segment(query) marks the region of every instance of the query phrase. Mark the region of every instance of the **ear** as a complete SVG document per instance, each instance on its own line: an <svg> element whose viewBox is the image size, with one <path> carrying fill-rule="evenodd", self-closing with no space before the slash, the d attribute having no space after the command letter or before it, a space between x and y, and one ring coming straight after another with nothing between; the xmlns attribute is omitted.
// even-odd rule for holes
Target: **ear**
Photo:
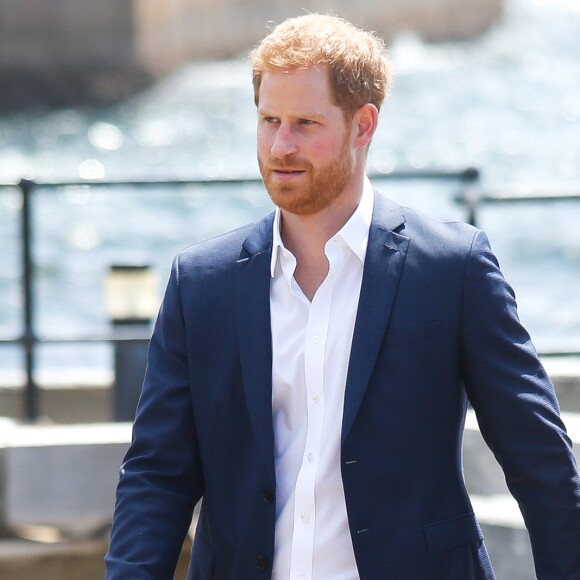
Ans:
<svg viewBox="0 0 580 580"><path fill-rule="evenodd" d="M366 148L369 144L377 128L378 122L378 110L376 106L370 103L361 106L355 113L353 119L353 126L356 132L355 141L357 147Z"/></svg>

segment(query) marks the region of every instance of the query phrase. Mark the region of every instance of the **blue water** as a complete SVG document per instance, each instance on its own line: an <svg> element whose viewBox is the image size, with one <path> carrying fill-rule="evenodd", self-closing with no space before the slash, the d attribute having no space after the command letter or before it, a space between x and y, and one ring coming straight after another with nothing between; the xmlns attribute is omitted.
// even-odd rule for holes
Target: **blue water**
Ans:
<svg viewBox="0 0 580 580"><path fill-rule="evenodd" d="M454 169L477 165L482 171L484 188L492 191L580 189L580 3L575 0L508 0L504 21L482 37L468 42L430 46L409 35L399 37L390 47L396 75L369 158L369 169L387 174L400 169ZM0 182L33 175L40 179L160 177L228 177L257 175L255 156L255 116L247 64L243 57L228 62L191 63L126 102L104 109L77 109L0 117ZM262 189L253 187L215 189L186 187L179 189L160 189L142 194L127 188L100 189L71 188L41 193L35 197L35 258L39 277L36 320L39 333L45 336L100 333L108 328L103 284L110 263L150 263L158 274L161 292L173 253L192 242L264 215L272 208ZM479 225L487 231L507 277L517 292L521 316L540 349L580 349L580 201L486 207L481 213ZM0 336L14 335L20 331L18 222L20 201L15 191L0 190ZM464 210L453 202L456 186L388 181L377 185L395 199L440 217L464 218ZM108 365L111 353L105 348L51 349L41 351L41 366ZM0 368L19 364L15 349L0 348Z"/></svg>

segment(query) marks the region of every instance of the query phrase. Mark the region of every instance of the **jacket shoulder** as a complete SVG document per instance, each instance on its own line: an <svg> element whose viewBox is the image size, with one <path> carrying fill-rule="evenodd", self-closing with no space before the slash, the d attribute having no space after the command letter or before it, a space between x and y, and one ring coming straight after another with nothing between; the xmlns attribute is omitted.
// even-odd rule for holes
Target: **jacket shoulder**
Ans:
<svg viewBox="0 0 580 580"><path fill-rule="evenodd" d="M471 225L460 221L439 219L428 215L416 209L400 205L393 201L386 198L378 192L376 198L375 223L380 226L384 225L389 226L398 234L408 237L414 249L421 249L428 253L451 255L458 253L462 254L470 251L476 238L483 235L482 231Z"/></svg>
<svg viewBox="0 0 580 580"><path fill-rule="evenodd" d="M271 246L273 213L260 220L242 226L234 230L214 236L185 248L177 254L176 261L179 266L191 266L213 268L233 264L243 256L247 245L267 249Z"/></svg>

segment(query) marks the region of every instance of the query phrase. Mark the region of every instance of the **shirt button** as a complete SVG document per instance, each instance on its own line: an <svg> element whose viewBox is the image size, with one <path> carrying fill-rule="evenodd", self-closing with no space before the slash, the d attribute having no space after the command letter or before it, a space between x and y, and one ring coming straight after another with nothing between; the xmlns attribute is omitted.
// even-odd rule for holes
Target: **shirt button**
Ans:
<svg viewBox="0 0 580 580"><path fill-rule="evenodd" d="M296 576L296 580L305 580L305 578L304 574L299 574Z"/></svg>
<svg viewBox="0 0 580 580"><path fill-rule="evenodd" d="M312 338L312 342L315 344L319 344L321 341L321 339L319 335L314 335Z"/></svg>
<svg viewBox="0 0 580 580"><path fill-rule="evenodd" d="M301 517L301 518L304 523L308 523L310 519L310 517L308 513L303 513Z"/></svg>
<svg viewBox="0 0 580 580"><path fill-rule="evenodd" d="M308 456L308 460L311 464L314 460L314 455L313 453L309 453Z"/></svg>
<svg viewBox="0 0 580 580"><path fill-rule="evenodd" d="M320 399L320 395L316 393L312 395L312 400L317 403Z"/></svg>
<svg viewBox="0 0 580 580"><path fill-rule="evenodd" d="M265 501L269 503L273 503L274 499L274 495L271 490L265 489L263 490L262 491L262 496Z"/></svg>

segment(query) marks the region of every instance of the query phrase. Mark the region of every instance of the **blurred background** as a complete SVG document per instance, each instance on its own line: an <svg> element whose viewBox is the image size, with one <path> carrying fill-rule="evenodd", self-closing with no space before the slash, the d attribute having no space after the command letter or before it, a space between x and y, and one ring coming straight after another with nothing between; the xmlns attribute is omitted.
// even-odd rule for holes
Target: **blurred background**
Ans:
<svg viewBox="0 0 580 580"><path fill-rule="evenodd" d="M297 3L175 1L171 2L54 2L47 15L46 2L0 0L0 182L11 183L26 177L40 181L229 178L258 176L255 154L255 117L246 52L266 31L266 23L300 11ZM559 194L578 191L580 173L580 12L577 2L562 0L442 0L438 2L360 2L356 7L331 1L324 6L386 34L394 68L394 85L368 160L370 172L390 174L399 170L458 170L473 166L481 171L483 190L496 194ZM210 189L191 186L147 190L124 187L62 187L38 192L33 198L33 252L36 277L34 317L38 336L100 333L109 327L103 283L111 263L147 263L157 271L161 290L173 255L181 247L269 212L269 201L260 187ZM477 223L488 232L505 273L518 295L521 315L540 350L580 349L580 203L572 201L483 206ZM0 189L0 335L18 335L21 329L21 261L18 232L21 199L17 190ZM465 217L465 209L452 201L458 192L447 183L400 183L377 184L400 201L446 217ZM110 366L107 346L71 348L56 347L39 348L38 373L92 366L100 372ZM19 379L18 348L0 348L0 373Z"/></svg>
<svg viewBox="0 0 580 580"><path fill-rule="evenodd" d="M369 170L377 187L394 199L440 217L466 220L472 217L487 232L507 278L516 290L521 317L539 350L552 360L559 358L563 375L576 375L580 340L580 5L577 0L336 0L332 1L200 0L53 0L0 0L0 415L64 423L108 421L116 414L111 394L123 355L137 361L140 353L124 352L110 338L120 332L110 300L112 266L148 267L152 313L129 314L129 321L149 324L160 301L173 254L191 243L265 215L273 208L258 179L255 149L255 115L246 52L268 32L268 25L305 11L331 11L384 35L394 66L394 84L369 155ZM30 264L28 291L23 287L23 257L27 251ZM23 400L31 386L37 391L34 403ZM464 179L466 168L477 168L476 178ZM23 234L24 206L30 218ZM31 189L25 202L20 183Z"/></svg>

